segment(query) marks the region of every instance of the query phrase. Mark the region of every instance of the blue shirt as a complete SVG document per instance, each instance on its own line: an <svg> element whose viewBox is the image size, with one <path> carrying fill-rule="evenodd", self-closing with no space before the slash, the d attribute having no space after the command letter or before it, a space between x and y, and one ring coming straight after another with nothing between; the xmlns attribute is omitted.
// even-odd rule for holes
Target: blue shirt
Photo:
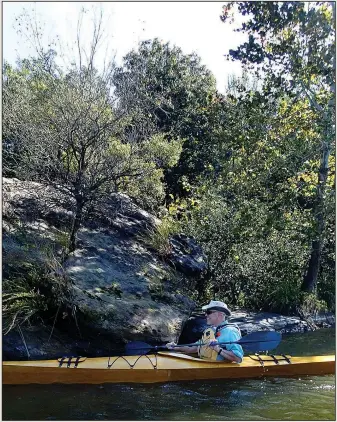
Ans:
<svg viewBox="0 0 337 422"><path fill-rule="evenodd" d="M219 336L215 339L219 342L217 343L228 342L232 342L240 340L241 338L240 332L234 327L229 325L222 328L218 333ZM242 360L243 356L243 350L240 344L224 344L219 346L222 347L222 348L233 353ZM217 355L217 360L221 361L225 359L223 358L225 357Z"/></svg>

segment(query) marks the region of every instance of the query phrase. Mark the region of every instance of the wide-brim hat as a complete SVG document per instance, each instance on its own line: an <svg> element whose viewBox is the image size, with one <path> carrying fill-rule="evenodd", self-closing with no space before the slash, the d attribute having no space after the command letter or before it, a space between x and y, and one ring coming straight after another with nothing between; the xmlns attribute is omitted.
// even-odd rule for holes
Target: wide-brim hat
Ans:
<svg viewBox="0 0 337 422"><path fill-rule="evenodd" d="M232 315L231 314L231 312L227 306L224 302L220 301L211 300L209 303L209 304L203 306L202 309L204 311L210 310L214 310L225 313L228 316Z"/></svg>

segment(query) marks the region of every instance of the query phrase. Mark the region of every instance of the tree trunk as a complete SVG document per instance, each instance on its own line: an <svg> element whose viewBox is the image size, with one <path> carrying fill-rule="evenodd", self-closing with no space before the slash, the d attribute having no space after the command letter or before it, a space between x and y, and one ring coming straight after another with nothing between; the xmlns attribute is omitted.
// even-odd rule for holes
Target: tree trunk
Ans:
<svg viewBox="0 0 337 422"><path fill-rule="evenodd" d="M82 221L84 202L82 197L76 197L76 209L75 216L73 222L69 240L69 253L73 252L76 248L76 236L79 229L81 225Z"/></svg>
<svg viewBox="0 0 337 422"><path fill-rule="evenodd" d="M312 240L312 249L308 267L302 283L301 290L308 292L312 292L316 289L317 279L320 263L322 245L320 240Z"/></svg>
<svg viewBox="0 0 337 422"><path fill-rule="evenodd" d="M308 292L314 292L316 288L321 259L321 255L325 225L324 212L324 193L328 172L328 161L330 153L330 146L329 142L324 142L323 147L323 152L321 162L321 166L319 170L316 200L316 205L314 209L316 224L316 237L312 242L312 248L308 267L302 283L301 290Z"/></svg>
<svg viewBox="0 0 337 422"><path fill-rule="evenodd" d="M323 113L326 127L325 134L326 139L323 142L321 164L318 176L318 180L316 200L316 206L314 208L317 230L317 235L316 239L312 241L312 250L307 271L304 277L301 288L302 291L313 292L316 287L321 258L325 222L324 219L324 193L328 172L328 163L331 147L335 139L335 110L336 90L335 81L332 81L330 87L331 97L328 103L328 113ZM332 9L334 18L333 21L333 26L335 30L336 10L335 2L330 2ZM335 76L336 73L336 56L334 53L333 67ZM316 110L320 112L320 107L316 106Z"/></svg>

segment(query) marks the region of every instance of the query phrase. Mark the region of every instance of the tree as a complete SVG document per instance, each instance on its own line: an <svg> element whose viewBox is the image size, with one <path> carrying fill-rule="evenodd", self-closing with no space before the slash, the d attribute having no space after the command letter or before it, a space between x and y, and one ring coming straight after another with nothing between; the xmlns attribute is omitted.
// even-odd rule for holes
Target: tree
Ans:
<svg viewBox="0 0 337 422"><path fill-rule="evenodd" d="M123 65L117 69L114 78L116 86L116 91L121 100L121 105L132 104L134 120L132 124L141 124L148 127L150 121L156 128L172 139L178 137L185 140L180 160L175 167L166 172L166 180L169 192L186 196L183 186L183 178L192 183L203 172L213 160L212 149L215 142L214 136L219 127L219 120L217 116L217 104L219 99L216 90L215 79L202 63L200 58L195 54L184 54L180 48L162 42L157 39L141 42L137 51L133 50L124 57Z"/></svg>
<svg viewBox="0 0 337 422"><path fill-rule="evenodd" d="M317 126L319 130L316 142L320 157L320 163L317 175L316 191L313 212L315 227L309 263L302 284L302 290L311 292L315 290L324 240L325 216L325 192L329 169L329 157L331 153L335 136L335 27L335 3L319 2L315 3L291 2L229 2L224 7L221 18L224 22L228 21L234 9L248 18L236 31L249 34L248 42L244 43L235 50L230 50L229 55L233 60L240 60L245 66L263 76L265 84L265 94L275 97L281 93L280 89L288 93L295 102L305 98L309 101L311 109L319 116Z"/></svg>
<svg viewBox="0 0 337 422"><path fill-rule="evenodd" d="M300 289L310 250L310 240L314 229L311 215L318 162L317 157L318 116L305 98L294 102L291 97L284 94L276 98L265 96L263 87L243 74L243 78L233 78L221 103L223 123L214 152L218 166L200 176L199 187L192 187L192 195L188 200L177 202L169 207L170 212L178 214L185 226L185 230L199 241L207 255L208 269L197 285L200 301L215 297L222 297L230 303L252 309L261 309L285 312L296 312L303 296ZM334 279L330 263L321 274L318 286L320 299L328 300L330 308L334 293L331 287ZM325 262L331 261L331 234L328 241L322 245ZM331 176L327 183L326 193L334 187ZM331 199L324 205L331 207Z"/></svg>
<svg viewBox="0 0 337 422"><path fill-rule="evenodd" d="M21 158L24 146L21 141L25 135L24 119L23 117L29 107L31 100L31 91L27 83L27 78L30 71L20 63L18 69L13 69L9 63L5 62L3 68L3 88L2 92L3 100L3 125L2 129L3 143L2 153L3 173L4 177L16 177L18 168L20 168Z"/></svg>
<svg viewBox="0 0 337 422"><path fill-rule="evenodd" d="M101 199L113 191L117 191L122 185L125 190L134 180L147 180L155 175L156 182L161 183L162 174L158 170L173 166L179 158L182 142L174 139L168 144L163 135L151 136L140 127L136 128L137 135L135 139L123 128L132 121L130 106L126 102L121 107L111 78L116 67L112 61L104 72L99 73L94 66L96 54L101 34L101 15L94 28L89 54L84 55L80 47L80 34L78 35L79 57L67 70L56 65L55 54L50 58L50 51L45 52L38 43L38 58L24 61L25 75L24 82L19 78L12 78L5 91L5 107L13 112L6 111L4 125L8 133L14 128L24 128L15 131L23 146L19 176L51 185L74 201L74 216L69 238L69 252L75 251L76 243L76 236L83 219L83 214L88 205ZM12 99L17 102L16 96L22 84L29 93L29 103L17 116L11 108Z"/></svg>

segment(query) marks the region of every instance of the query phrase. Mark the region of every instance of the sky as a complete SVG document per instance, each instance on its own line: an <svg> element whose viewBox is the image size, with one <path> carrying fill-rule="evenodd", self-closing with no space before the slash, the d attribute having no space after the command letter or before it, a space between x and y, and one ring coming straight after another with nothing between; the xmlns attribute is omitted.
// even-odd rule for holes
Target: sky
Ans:
<svg viewBox="0 0 337 422"><path fill-rule="evenodd" d="M180 47L186 55L195 51L201 58L202 62L216 77L218 90L224 92L227 84L228 76L232 74L241 75L240 63L226 61L224 56L230 48L234 48L244 40L243 35L233 32L233 27L228 24L222 23L219 17L221 13L224 2L101 2L3 2L3 59L14 65L18 56L23 58L29 56L33 52L28 41L17 33L17 29L14 28L15 20L25 9L31 11L35 9L38 17L45 25L43 32L45 44L58 35L65 51L71 52L75 41L78 16L81 8L85 7L88 12L82 24L84 45L89 46L90 24L94 11L102 7L104 24L107 37L102 45L99 59L102 63L106 51L114 51L118 62L121 62L123 56L132 49L137 47L140 41L157 37L165 42L169 42Z"/></svg>

